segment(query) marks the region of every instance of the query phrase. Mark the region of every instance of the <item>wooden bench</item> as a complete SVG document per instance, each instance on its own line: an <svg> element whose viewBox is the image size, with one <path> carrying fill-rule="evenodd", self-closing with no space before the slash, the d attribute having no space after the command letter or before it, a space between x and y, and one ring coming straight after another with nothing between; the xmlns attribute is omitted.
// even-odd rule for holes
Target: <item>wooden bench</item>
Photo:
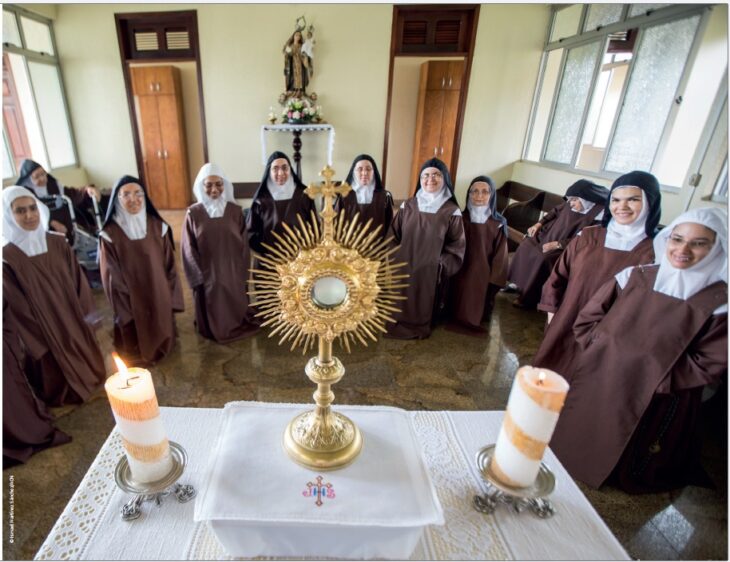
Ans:
<svg viewBox="0 0 730 562"><path fill-rule="evenodd" d="M497 210L507 219L508 227L508 246L509 252L514 252L530 226L536 223L540 218L543 207L546 192L521 183L510 180L502 185L496 192L497 198Z"/></svg>

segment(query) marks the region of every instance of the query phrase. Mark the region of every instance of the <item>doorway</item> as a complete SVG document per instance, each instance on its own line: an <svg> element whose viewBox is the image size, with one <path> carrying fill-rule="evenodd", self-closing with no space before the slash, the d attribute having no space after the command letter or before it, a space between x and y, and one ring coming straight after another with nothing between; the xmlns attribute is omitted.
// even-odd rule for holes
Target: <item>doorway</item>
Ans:
<svg viewBox="0 0 730 562"><path fill-rule="evenodd" d="M407 199L415 191L418 171L422 163L432 157L438 157L447 163L453 180L457 174L459 150L479 9L479 5L430 5L426 6L394 6L383 162L381 167L384 181L396 200Z"/></svg>
<svg viewBox="0 0 730 562"><path fill-rule="evenodd" d="M151 198L160 209L185 209L191 202L191 181L208 158L202 83L199 53L196 10L178 12L115 14L139 177L147 187Z"/></svg>

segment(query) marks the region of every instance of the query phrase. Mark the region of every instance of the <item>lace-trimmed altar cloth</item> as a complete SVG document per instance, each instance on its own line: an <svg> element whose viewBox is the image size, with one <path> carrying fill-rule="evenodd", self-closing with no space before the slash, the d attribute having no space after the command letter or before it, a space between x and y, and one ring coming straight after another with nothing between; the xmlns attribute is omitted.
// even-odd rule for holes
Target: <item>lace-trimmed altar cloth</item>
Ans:
<svg viewBox="0 0 730 562"><path fill-rule="evenodd" d="M484 489L474 461L476 453L484 445L495 442L504 412L410 412L414 428L444 512L445 526L427 528L411 559L429 560L564 559L629 559L628 555L551 452L547 451L545 461L555 473L557 486L550 498L557 512L552 519L542 520L527 512L518 514L501 505L493 515L481 515L471 507L472 496ZM149 502L144 504L142 516L134 522L122 522L119 513L121 507L131 496L116 488L113 472L117 462L123 452L116 428L104 444L81 483L36 555L37 560L63 559L82 560L205 560L230 559L206 524L193 522L194 500L183 505L168 497L159 508ZM208 456L219 433L223 410L198 408L161 408L161 414L170 439L183 445L188 454L188 465L181 481L199 487L208 467ZM309 407L305 405L291 405L292 415ZM346 406L348 410L368 407Z"/></svg>

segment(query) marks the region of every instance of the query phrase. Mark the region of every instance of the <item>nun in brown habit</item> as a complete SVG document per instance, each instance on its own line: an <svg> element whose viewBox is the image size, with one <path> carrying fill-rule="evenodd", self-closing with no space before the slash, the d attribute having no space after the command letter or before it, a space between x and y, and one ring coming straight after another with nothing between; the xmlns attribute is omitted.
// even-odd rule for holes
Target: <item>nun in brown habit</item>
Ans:
<svg viewBox="0 0 730 562"><path fill-rule="evenodd" d="M2 190L3 206L3 290L26 354L25 372L38 397L51 407L82 402L101 386L105 378L105 370L103 358L91 326L96 322L96 313L91 290L74 254L62 234L46 232L50 212L28 189L18 186L12 186Z"/></svg>
<svg viewBox="0 0 730 562"><path fill-rule="evenodd" d="M466 250L462 267L449 285L449 308L453 322L471 332L485 332L480 324L488 319L493 309L495 296L501 287L506 284L508 251L506 230L507 226L506 219L496 211L496 198L493 180L486 176L480 176L472 180L467 192L467 204L463 214L463 220L466 239Z"/></svg>
<svg viewBox="0 0 730 562"><path fill-rule="evenodd" d="M235 202L232 184L218 165L208 163L201 168L194 182L193 191L198 202L188 208L182 234L182 255L184 271L193 293L195 308L195 323L198 331L202 336L220 343L227 343L255 333L259 327L253 320L253 312L249 307L246 284L248 279L250 254L247 233L242 208Z"/></svg>
<svg viewBox="0 0 730 562"><path fill-rule="evenodd" d="M525 238L517 249L512 259L508 277L510 281L516 285L520 294L514 305L533 310L539 302L543 285L550 275L554 265L572 238L584 228L592 225L601 220L609 190L582 178L570 186L564 196L565 202L555 207L528 230Z"/></svg>
<svg viewBox="0 0 730 562"><path fill-rule="evenodd" d="M90 198L94 197L98 202L102 202L102 196L98 189L92 185L81 188L67 187L63 185L52 175L47 173L39 163L29 159L24 159L21 164L19 176L15 184L28 188L36 197L47 198L56 195L64 195L69 197L77 213L77 221L83 226L93 231L96 227L90 214L85 212L84 208L89 208L91 204ZM69 211L65 206L51 211L50 229L65 234L70 242L73 243L73 222Z"/></svg>
<svg viewBox="0 0 730 562"><path fill-rule="evenodd" d="M68 443L72 438L53 426L53 417L49 414L45 405L35 396L23 371L24 353L17 324L7 300L3 298L3 468L26 462L35 453L44 449Z"/></svg>
<svg viewBox="0 0 730 562"><path fill-rule="evenodd" d="M100 269L104 290L111 304L114 316L114 345L124 360L137 365L149 365L161 360L172 350L175 340L174 312L184 311L182 292L175 266L174 244L171 228L161 217L148 197L145 187L138 178L123 175L114 186L107 214L99 240Z"/></svg>
<svg viewBox="0 0 730 562"><path fill-rule="evenodd" d="M661 210L661 196L658 180L647 172L635 171L619 177L612 185L602 221L603 226L595 226L586 228L570 242L558 261L543 288L541 301L537 308L548 313L548 324L544 338L533 361L533 365L554 370L571 382L577 356L579 352L573 333L573 325L579 312L602 285L616 274L629 266L654 263L654 253L652 241L659 223Z"/></svg>
<svg viewBox="0 0 730 562"><path fill-rule="evenodd" d="M262 244L275 245L276 239L271 232L283 233L281 223L284 222L291 226L298 226L297 214L306 222L311 220L311 212L315 210L314 202L304 191L305 187L292 168L289 158L283 153L278 151L271 154L267 162L266 168L259 187L253 197L253 201L246 220L250 248L255 252L262 255L269 254Z"/></svg>
<svg viewBox="0 0 730 562"><path fill-rule="evenodd" d="M415 195L404 202L393 220L392 231L396 242L400 247L393 257L395 262L406 262L405 272L409 274L408 287L404 292L406 299L400 303L401 312L393 315L397 322L388 324L388 336L400 339L422 339L430 336L434 314L438 312L444 288L448 279L457 273L463 262L466 243L461 212L456 202L448 168L440 159L429 159L421 168Z"/></svg>
<svg viewBox="0 0 730 562"><path fill-rule="evenodd" d="M630 492L658 492L697 482L701 441L697 431L702 391L705 385L727 380L727 214L719 209L696 209L683 214L656 236L654 246L658 264L627 268L603 285L582 309L575 324L574 332L581 350L575 375L550 446L573 477L597 488L606 481Z"/></svg>
<svg viewBox="0 0 730 562"><path fill-rule="evenodd" d="M344 212L349 221L359 212L359 223L364 224L372 218L371 229L381 226L381 233L384 238L390 235L390 228L393 217L393 202L391 193L384 188L376 163L370 155L362 154L355 157L345 181L353 188L346 197L337 196L336 209Z"/></svg>

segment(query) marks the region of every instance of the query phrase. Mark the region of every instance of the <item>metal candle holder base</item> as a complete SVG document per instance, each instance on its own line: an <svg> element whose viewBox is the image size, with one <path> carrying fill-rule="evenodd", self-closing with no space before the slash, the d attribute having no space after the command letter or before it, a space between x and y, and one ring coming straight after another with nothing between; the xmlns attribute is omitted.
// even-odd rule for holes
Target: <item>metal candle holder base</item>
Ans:
<svg viewBox="0 0 730 562"><path fill-rule="evenodd" d="M491 444L479 450L476 456L477 466L487 485L487 492L483 495L475 495L473 499L473 507L480 512L490 514L494 512L498 504L504 504L512 507L518 513L527 508L540 518L548 518L554 516L555 510L551 502L546 498L555 489L555 477L551 470L542 462L536 479L532 486L524 488L516 488L505 484L498 479L490 468L490 464L496 444Z"/></svg>
<svg viewBox="0 0 730 562"><path fill-rule="evenodd" d="M115 480L119 488L126 492L135 494L134 498L127 502L121 509L121 518L125 521L130 521L138 519L142 513L141 507L144 502L154 501L157 506L162 505L162 499L173 493L179 503L184 503L194 498L197 492L192 485L182 485L177 482L182 475L187 464L187 455L185 449L177 443L170 441L169 445L173 465L171 471L163 478L155 482L141 483L134 481L126 456L122 456L115 469Z"/></svg>

